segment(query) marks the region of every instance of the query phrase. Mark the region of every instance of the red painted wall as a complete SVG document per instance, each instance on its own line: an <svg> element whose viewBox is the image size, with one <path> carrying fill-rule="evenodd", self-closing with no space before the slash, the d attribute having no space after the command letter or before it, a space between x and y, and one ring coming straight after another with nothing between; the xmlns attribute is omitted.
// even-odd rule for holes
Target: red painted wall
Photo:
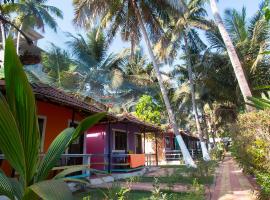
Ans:
<svg viewBox="0 0 270 200"><path fill-rule="evenodd" d="M61 106L46 102L38 101L37 104L37 111L39 116L45 116L46 118L46 122L44 147L43 150L46 151L51 143L56 137L56 136L66 128L68 127L68 121L72 119L72 109L67 107ZM75 117L75 121L80 121L84 118L76 112Z"/></svg>
<svg viewBox="0 0 270 200"><path fill-rule="evenodd" d="M98 125L96 125L88 130L86 134L86 153L89 154L105 154L106 134L106 129L107 129L106 125L100 124ZM91 159L91 163L103 163L108 159L104 159L104 157L96 156L92 156ZM105 169L105 165L101 164L91 164L91 168L100 169L98 170L103 170Z"/></svg>
<svg viewBox="0 0 270 200"><path fill-rule="evenodd" d="M39 101L37 101L37 110L38 116L46 117L45 128L45 136L44 141L43 152L46 152L49 146L61 131L68 127L68 121L72 119L72 109L67 107L62 106L47 102ZM5 172L7 175L11 175L11 168L7 161L3 161L1 167ZM75 121L81 121L83 118L83 116L77 113L75 115Z"/></svg>

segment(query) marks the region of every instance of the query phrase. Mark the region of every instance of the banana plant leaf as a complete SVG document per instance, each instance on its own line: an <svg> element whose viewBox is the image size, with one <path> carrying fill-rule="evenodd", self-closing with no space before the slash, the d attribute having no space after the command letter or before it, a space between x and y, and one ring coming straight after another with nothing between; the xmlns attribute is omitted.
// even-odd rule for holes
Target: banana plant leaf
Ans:
<svg viewBox="0 0 270 200"><path fill-rule="evenodd" d="M36 165L37 165L40 141L39 136L37 116L36 111L35 98L32 89L24 72L23 67L16 53L15 47L13 41L11 37L9 37L6 42L5 53L4 71L5 73L6 91L7 101L17 124L19 130L21 142L23 146L24 157L28 158L24 160L26 171L24 178L27 185L31 182L36 171Z"/></svg>

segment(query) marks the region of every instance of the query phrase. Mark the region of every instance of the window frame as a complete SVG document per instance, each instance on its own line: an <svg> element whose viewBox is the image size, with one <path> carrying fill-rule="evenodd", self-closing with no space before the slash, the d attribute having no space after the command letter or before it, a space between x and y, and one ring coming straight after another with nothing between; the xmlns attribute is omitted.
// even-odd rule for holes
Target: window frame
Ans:
<svg viewBox="0 0 270 200"><path fill-rule="evenodd" d="M117 150L115 148L115 133L118 132L125 133L127 138L127 152L129 149L129 140L128 133L130 133L126 131L121 129L112 129L113 135L113 143L112 147L113 145L113 150Z"/></svg>

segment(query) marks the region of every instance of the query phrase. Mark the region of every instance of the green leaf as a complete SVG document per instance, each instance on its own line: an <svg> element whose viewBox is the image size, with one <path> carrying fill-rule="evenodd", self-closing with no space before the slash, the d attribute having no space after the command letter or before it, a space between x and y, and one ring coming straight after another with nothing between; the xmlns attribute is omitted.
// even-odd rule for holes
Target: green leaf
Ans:
<svg viewBox="0 0 270 200"><path fill-rule="evenodd" d="M3 95L2 95L0 91L0 134L0 144L1 150L5 156L5 159L8 160L11 165L22 177L23 178L25 178L26 171L25 166L25 159L22 142L21 143L19 131L15 120Z"/></svg>
<svg viewBox="0 0 270 200"><path fill-rule="evenodd" d="M265 110L264 109L270 108L270 102L269 100L253 97L248 97L249 100L253 102L253 104L248 104L251 105L259 109Z"/></svg>
<svg viewBox="0 0 270 200"><path fill-rule="evenodd" d="M58 179L65 178L65 176L67 176L69 174L80 171L85 170L92 172L105 174L107 173L99 170L93 169L88 166L71 166L69 167L56 175L54 178L54 179Z"/></svg>
<svg viewBox="0 0 270 200"><path fill-rule="evenodd" d="M25 180L28 185L31 181L36 171L39 149L39 137L38 124L37 120L35 98L28 80L18 56L17 56L13 41L11 37L6 40L5 55L5 59L4 66L6 86L6 92L8 103L15 119L18 125L24 152L25 156L26 174Z"/></svg>
<svg viewBox="0 0 270 200"><path fill-rule="evenodd" d="M0 195L3 195L11 199L11 200L15 200L15 198L13 188L9 180L3 173L3 172L0 171Z"/></svg>
<svg viewBox="0 0 270 200"><path fill-rule="evenodd" d="M268 85L266 86L258 86L253 89L257 90L270 90L270 86Z"/></svg>
<svg viewBox="0 0 270 200"><path fill-rule="evenodd" d="M72 140L71 142L77 139L80 135L81 134L85 132L86 130L90 128L101 120L106 114L106 113L102 112L104 113L98 113L90 116L86 118L82 121L80 123L76 129L74 134L73 135Z"/></svg>
<svg viewBox="0 0 270 200"><path fill-rule="evenodd" d="M51 144L45 156L42 161L40 166L39 166L36 180L39 181L43 180L47 177L50 170L54 167L56 162L60 159L61 155L72 141L73 141L78 138L80 134L84 132L89 128L95 124L101 119L105 116L105 113L99 113L91 116L83 120L78 126L74 132L74 128L69 128L64 130L61 134L59 134L56 138Z"/></svg>
<svg viewBox="0 0 270 200"><path fill-rule="evenodd" d="M85 177L84 179L70 178L66 177L68 178L64 178L60 179L63 180L65 182L72 182L76 183L85 184L85 185L89 184L89 182Z"/></svg>
<svg viewBox="0 0 270 200"><path fill-rule="evenodd" d="M67 128L58 135L51 144L46 154L42 160L40 165L38 168L38 172L36 177L36 181L41 181L47 178L49 171L54 167L56 163L60 158L62 153L64 153L64 152L72 138L72 136L74 132L74 128Z"/></svg>
<svg viewBox="0 0 270 200"><path fill-rule="evenodd" d="M71 166L57 174L54 178L54 179L58 179L65 178L66 175L76 172L84 170L89 169L89 166Z"/></svg>
<svg viewBox="0 0 270 200"><path fill-rule="evenodd" d="M50 180L48 181L43 181L35 184L30 187L29 188L41 198L44 200L74 200L74 198L66 183L62 180Z"/></svg>
<svg viewBox="0 0 270 200"><path fill-rule="evenodd" d="M9 178L9 180L11 184L15 195L16 195L17 199L22 199L24 192L22 183L19 182L17 178Z"/></svg>

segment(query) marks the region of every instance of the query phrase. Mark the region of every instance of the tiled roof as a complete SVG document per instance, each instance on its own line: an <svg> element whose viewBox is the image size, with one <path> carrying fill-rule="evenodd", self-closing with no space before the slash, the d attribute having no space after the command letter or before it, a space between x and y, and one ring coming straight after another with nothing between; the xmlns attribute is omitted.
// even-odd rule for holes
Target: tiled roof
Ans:
<svg viewBox="0 0 270 200"><path fill-rule="evenodd" d="M122 113L124 114L117 115L119 121L127 121L138 125L141 126L144 131L146 131L153 132L151 131L159 132L163 132L163 129L162 131L161 127L155 125L141 120L136 117L130 113Z"/></svg>
<svg viewBox="0 0 270 200"><path fill-rule="evenodd" d="M72 96L63 91L59 89L57 89L48 85L40 83L33 83L35 84L31 84L33 88L33 90L35 94L37 99L46 100L50 100L48 101L59 103L68 106L83 110L87 112L93 113L102 112L106 112L106 111L97 107L93 105L91 105L81 100L74 96Z"/></svg>
<svg viewBox="0 0 270 200"><path fill-rule="evenodd" d="M190 132L183 130L179 130L179 133L182 135L186 135L184 136L190 137L195 139L199 139L199 137L197 135L193 134L190 133ZM173 129L168 127L167 132L168 133L173 133Z"/></svg>
<svg viewBox="0 0 270 200"><path fill-rule="evenodd" d="M78 109L91 113L106 112L106 111L95 106L89 104L81 100L74 96L72 96L59 89L57 89L48 85L40 83L33 83L31 85L33 89L35 95L37 99L41 100L45 100L63 105L74 108ZM5 85L5 80L0 80L0 88L1 86L3 90Z"/></svg>

